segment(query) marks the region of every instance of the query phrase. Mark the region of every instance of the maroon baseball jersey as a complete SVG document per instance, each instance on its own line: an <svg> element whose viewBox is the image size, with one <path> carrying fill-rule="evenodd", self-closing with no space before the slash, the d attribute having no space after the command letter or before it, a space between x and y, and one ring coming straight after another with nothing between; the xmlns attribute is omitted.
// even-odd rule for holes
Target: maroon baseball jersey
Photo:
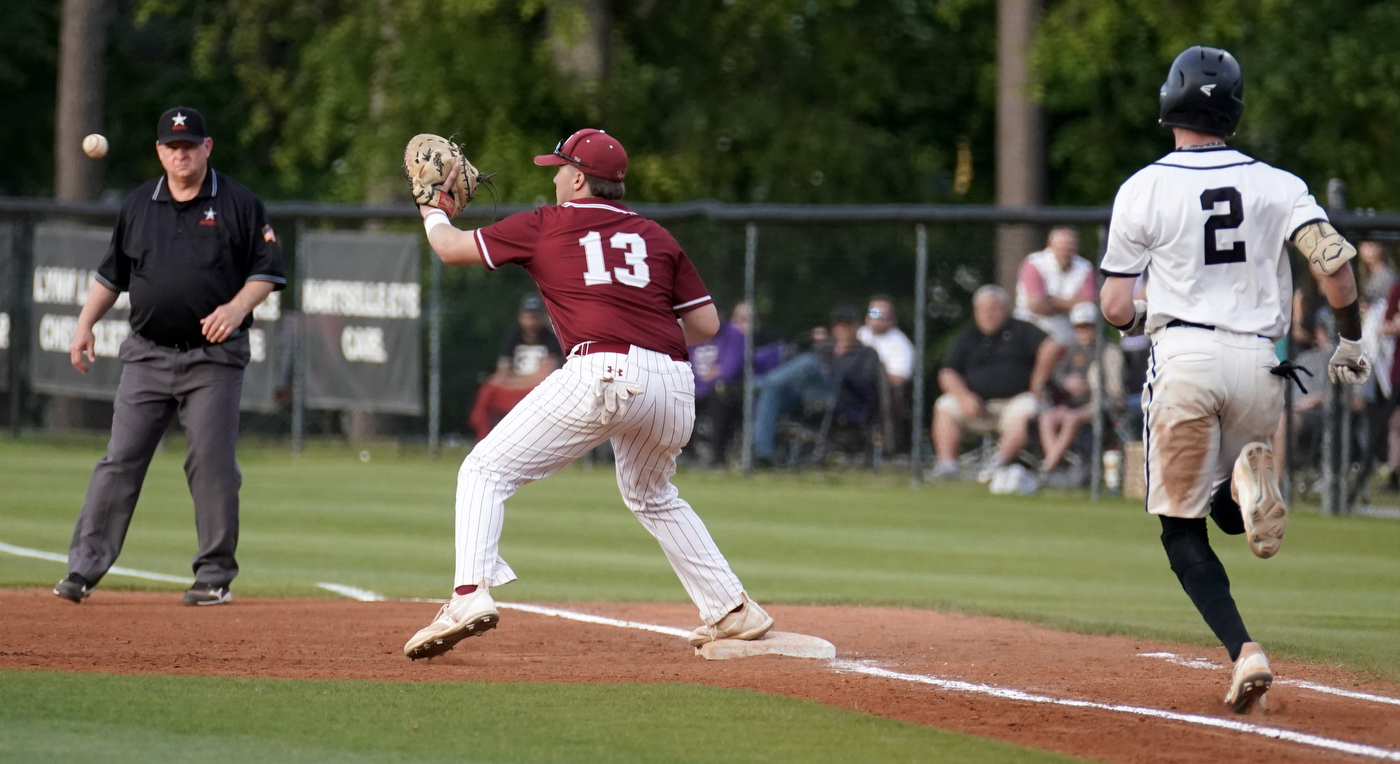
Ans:
<svg viewBox="0 0 1400 764"><path fill-rule="evenodd" d="M516 214L474 233L484 264L492 270L510 262L522 265L537 283L564 351L586 341L626 343L684 359L688 358L685 340L676 317L712 301L696 269L669 232L657 223L641 217L617 202L591 198Z"/></svg>

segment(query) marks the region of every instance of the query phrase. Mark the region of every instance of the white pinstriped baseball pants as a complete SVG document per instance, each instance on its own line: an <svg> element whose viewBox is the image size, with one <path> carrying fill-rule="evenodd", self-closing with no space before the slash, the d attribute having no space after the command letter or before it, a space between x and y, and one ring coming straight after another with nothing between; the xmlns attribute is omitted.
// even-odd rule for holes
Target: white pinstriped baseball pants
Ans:
<svg viewBox="0 0 1400 764"><path fill-rule="evenodd" d="M698 516L671 483L677 455L690 438L695 418L694 381L690 365L633 345L629 354L603 353L572 357L519 403L472 451L460 468L456 501L456 585L501 586L517 578L498 552L506 501L521 486L548 476L608 439L613 443L618 484L625 504L657 540L705 623L711 625L742 603L742 587ZM592 396L591 387L611 365L614 376L642 387L645 392L633 398L625 416L604 425L586 418Z"/></svg>

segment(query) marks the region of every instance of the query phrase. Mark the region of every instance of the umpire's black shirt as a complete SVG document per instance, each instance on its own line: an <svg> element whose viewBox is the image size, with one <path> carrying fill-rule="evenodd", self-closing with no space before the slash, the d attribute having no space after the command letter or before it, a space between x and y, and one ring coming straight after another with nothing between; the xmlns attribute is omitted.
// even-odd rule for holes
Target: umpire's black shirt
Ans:
<svg viewBox="0 0 1400 764"><path fill-rule="evenodd" d="M196 198L186 202L172 200L165 175L141 185L126 198L108 251L95 278L112 290L130 292L132 330L160 345L203 344L201 319L234 297L249 280L271 281L279 291L286 286L280 249L262 203L251 191L210 167ZM241 326L246 329L253 322L251 312Z"/></svg>

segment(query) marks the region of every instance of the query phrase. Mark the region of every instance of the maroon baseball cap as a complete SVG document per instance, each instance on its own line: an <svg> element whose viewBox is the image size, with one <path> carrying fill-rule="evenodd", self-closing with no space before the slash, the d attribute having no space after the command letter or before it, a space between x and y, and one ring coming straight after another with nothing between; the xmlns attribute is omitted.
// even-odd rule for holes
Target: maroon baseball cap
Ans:
<svg viewBox="0 0 1400 764"><path fill-rule="evenodd" d="M601 130L589 128L580 130L558 144L552 153L535 156L534 163L539 166L571 165L588 175L607 180L623 181L627 168L627 154L620 141Z"/></svg>

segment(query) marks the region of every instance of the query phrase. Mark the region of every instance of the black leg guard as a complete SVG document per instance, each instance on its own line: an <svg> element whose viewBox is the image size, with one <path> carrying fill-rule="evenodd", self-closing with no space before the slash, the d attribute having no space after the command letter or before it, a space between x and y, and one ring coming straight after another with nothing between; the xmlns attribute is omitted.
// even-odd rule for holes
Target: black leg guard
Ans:
<svg viewBox="0 0 1400 764"><path fill-rule="evenodd" d="M1229 589L1229 581L1225 570L1210 546L1204 518L1189 520L1162 516L1161 521L1163 529L1161 538L1171 566L1182 586L1209 626L1228 651L1232 661L1237 660L1243 644L1251 641Z"/></svg>
<svg viewBox="0 0 1400 764"><path fill-rule="evenodd" d="M1231 489L1232 481L1227 481L1216 490L1210 505L1210 516L1222 532L1228 535L1239 535L1245 532L1241 508L1231 495Z"/></svg>

